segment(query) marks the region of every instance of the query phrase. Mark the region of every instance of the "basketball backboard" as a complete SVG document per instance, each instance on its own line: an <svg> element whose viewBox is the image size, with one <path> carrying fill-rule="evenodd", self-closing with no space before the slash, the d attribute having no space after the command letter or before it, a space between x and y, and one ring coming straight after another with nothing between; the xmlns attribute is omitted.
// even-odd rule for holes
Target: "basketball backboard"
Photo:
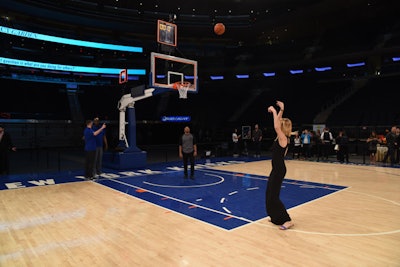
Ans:
<svg viewBox="0 0 400 267"><path fill-rule="evenodd" d="M160 20L158 20L157 23L157 41L158 43L170 46L176 47L177 45L177 26L176 24Z"/></svg>
<svg viewBox="0 0 400 267"><path fill-rule="evenodd" d="M198 76L197 61L163 54L159 53L152 52L151 55L150 85L150 87L159 88L165 88L173 90L177 89L176 83L186 84L190 83L188 90L188 92L194 93L198 91Z"/></svg>

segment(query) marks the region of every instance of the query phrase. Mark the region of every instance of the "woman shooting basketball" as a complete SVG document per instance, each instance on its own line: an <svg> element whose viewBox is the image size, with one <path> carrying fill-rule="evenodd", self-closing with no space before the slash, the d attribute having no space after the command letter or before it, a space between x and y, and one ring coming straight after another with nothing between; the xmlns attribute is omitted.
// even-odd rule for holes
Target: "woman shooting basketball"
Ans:
<svg viewBox="0 0 400 267"><path fill-rule="evenodd" d="M268 181L266 192L266 209L272 223L279 225L281 230L286 230L294 226L294 225L284 205L280 199L280 193L281 187L286 171L286 167L284 159L288 149L289 138L292 130L292 123L290 119L286 118L281 118L284 110L284 103L278 100L276 104L280 109L278 113L273 106L268 107L268 112L273 114L273 118L274 128L277 136L272 145L272 169Z"/></svg>

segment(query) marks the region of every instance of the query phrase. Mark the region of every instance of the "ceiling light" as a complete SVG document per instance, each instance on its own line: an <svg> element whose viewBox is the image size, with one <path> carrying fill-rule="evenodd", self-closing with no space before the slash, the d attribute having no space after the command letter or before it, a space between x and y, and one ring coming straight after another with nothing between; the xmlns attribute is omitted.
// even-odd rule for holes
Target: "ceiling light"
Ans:
<svg viewBox="0 0 400 267"><path fill-rule="evenodd" d="M327 71L332 69L332 67L315 67L315 70L320 72Z"/></svg>
<svg viewBox="0 0 400 267"><path fill-rule="evenodd" d="M263 76L267 77L271 77L276 75L276 73L274 72L268 72L270 73L265 72L264 71Z"/></svg>
<svg viewBox="0 0 400 267"><path fill-rule="evenodd" d="M293 74L299 74L303 73L303 70L290 70L290 73Z"/></svg>
<svg viewBox="0 0 400 267"><path fill-rule="evenodd" d="M364 66L365 64L365 62L359 62L357 63L349 63L348 62L347 67L351 68L352 67Z"/></svg>

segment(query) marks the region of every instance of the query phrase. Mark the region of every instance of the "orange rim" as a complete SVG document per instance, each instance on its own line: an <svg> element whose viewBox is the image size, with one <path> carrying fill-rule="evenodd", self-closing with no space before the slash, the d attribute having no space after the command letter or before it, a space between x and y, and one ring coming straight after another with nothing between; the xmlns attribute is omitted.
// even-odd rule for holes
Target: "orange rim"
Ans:
<svg viewBox="0 0 400 267"><path fill-rule="evenodd" d="M190 82L186 81L182 82L178 81L178 82L173 83L172 88L176 90L177 90L182 87L188 87L192 84Z"/></svg>

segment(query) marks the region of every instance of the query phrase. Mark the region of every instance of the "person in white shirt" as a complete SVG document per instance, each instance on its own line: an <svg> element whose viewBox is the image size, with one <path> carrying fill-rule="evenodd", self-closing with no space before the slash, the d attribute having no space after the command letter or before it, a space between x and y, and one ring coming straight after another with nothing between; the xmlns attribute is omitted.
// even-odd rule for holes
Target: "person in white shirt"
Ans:
<svg viewBox="0 0 400 267"><path fill-rule="evenodd" d="M238 153L239 147L239 143L238 145L239 139L241 136L242 135L238 135L238 131L237 128L235 128L233 133L232 134L233 150L233 156L235 157L239 156L239 151Z"/></svg>
<svg viewBox="0 0 400 267"><path fill-rule="evenodd" d="M293 141L294 145L293 150L293 158L297 158L298 159L300 158L301 150L301 140L298 132L296 130Z"/></svg>

